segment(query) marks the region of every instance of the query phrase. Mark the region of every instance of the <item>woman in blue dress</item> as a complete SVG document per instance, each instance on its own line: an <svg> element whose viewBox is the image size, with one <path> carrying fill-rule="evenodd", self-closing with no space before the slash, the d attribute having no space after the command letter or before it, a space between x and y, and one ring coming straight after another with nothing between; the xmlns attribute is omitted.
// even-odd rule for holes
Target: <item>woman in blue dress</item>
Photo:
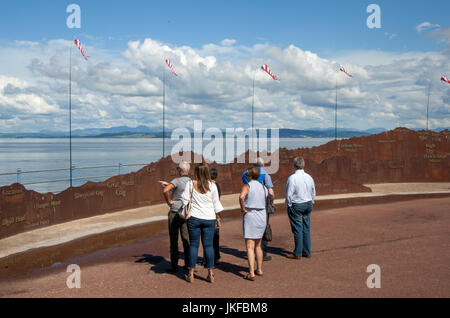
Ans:
<svg viewBox="0 0 450 318"><path fill-rule="evenodd" d="M243 232L246 245L249 268L249 274L244 278L254 282L256 275L263 276L262 266L263 260L263 253L261 243L267 224L266 205L266 200L269 194L267 188L257 181L261 171L256 167L250 167L247 171L248 184L243 185L239 199L242 213L243 213Z"/></svg>

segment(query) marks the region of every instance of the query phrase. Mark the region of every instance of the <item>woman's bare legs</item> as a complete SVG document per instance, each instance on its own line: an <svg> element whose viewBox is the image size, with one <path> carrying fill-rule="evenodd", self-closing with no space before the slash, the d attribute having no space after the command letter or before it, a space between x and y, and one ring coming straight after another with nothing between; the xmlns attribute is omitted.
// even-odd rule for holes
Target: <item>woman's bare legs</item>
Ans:
<svg viewBox="0 0 450 318"><path fill-rule="evenodd" d="M249 276L251 277L255 277L255 240L251 239L245 239L246 244L248 261L249 267Z"/></svg>
<svg viewBox="0 0 450 318"><path fill-rule="evenodd" d="M256 265L257 271L255 272L259 275L262 275L263 273L262 268L263 260L263 256L262 243L262 239L257 239L259 240L255 240L256 245L255 247L256 261L257 267Z"/></svg>

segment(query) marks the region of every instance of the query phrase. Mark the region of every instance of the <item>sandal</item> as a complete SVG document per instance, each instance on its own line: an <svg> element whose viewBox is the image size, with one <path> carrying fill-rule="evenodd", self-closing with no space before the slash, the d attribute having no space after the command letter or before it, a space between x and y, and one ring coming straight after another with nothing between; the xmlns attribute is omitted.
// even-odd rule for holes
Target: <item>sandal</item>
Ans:
<svg viewBox="0 0 450 318"><path fill-rule="evenodd" d="M194 282L194 275L189 273L185 275L186 279L187 282L192 283Z"/></svg>
<svg viewBox="0 0 450 318"><path fill-rule="evenodd" d="M263 273L261 273L255 272L256 275L262 277L263 275Z"/></svg>
<svg viewBox="0 0 450 318"><path fill-rule="evenodd" d="M214 283L215 280L214 275L215 274L208 274L208 277L207 278L210 283Z"/></svg>
<svg viewBox="0 0 450 318"><path fill-rule="evenodd" d="M250 281L255 281L255 276L250 276L250 274L248 274L243 278Z"/></svg>

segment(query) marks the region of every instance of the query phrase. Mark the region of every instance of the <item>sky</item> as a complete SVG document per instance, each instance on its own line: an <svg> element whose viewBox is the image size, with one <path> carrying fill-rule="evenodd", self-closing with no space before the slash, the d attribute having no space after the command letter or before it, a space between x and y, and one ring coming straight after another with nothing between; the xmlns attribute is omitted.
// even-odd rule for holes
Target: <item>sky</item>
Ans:
<svg viewBox="0 0 450 318"><path fill-rule="evenodd" d="M217 1L121 1L1 0L0 8L0 132L67 131L69 120L69 60L72 53L72 129L144 125L155 128L162 127L163 78L166 77L166 126L170 129L193 126L194 120L203 120L203 127L234 128L250 126L254 78L255 126L269 128L311 129L333 127L336 92L338 86L338 127L359 129L407 127L412 128L425 128L428 91L430 87L430 128L450 128L450 85L439 80L443 73L450 77L450 27L447 22L450 9L450 1L349 1L279 1L265 0ZM69 29L66 22L71 13L65 11L70 4L77 4L81 10L81 28ZM374 11L366 12L370 4L379 5L380 28L369 28L367 21ZM74 37L80 40L89 58L86 62L73 43ZM280 81L275 81L259 68L266 63ZM178 76L172 76L164 60L170 59ZM352 79L338 70L341 65L352 75Z"/></svg>

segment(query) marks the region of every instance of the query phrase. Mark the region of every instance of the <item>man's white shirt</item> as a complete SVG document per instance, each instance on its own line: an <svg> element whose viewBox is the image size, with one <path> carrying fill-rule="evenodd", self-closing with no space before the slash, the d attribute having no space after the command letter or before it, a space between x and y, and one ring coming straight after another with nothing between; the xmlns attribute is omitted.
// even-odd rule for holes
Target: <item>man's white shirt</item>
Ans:
<svg viewBox="0 0 450 318"><path fill-rule="evenodd" d="M303 203L311 201L314 203L316 193L314 181L310 175L305 172L301 168L293 174L288 178L286 189L286 204L291 207L293 203Z"/></svg>

